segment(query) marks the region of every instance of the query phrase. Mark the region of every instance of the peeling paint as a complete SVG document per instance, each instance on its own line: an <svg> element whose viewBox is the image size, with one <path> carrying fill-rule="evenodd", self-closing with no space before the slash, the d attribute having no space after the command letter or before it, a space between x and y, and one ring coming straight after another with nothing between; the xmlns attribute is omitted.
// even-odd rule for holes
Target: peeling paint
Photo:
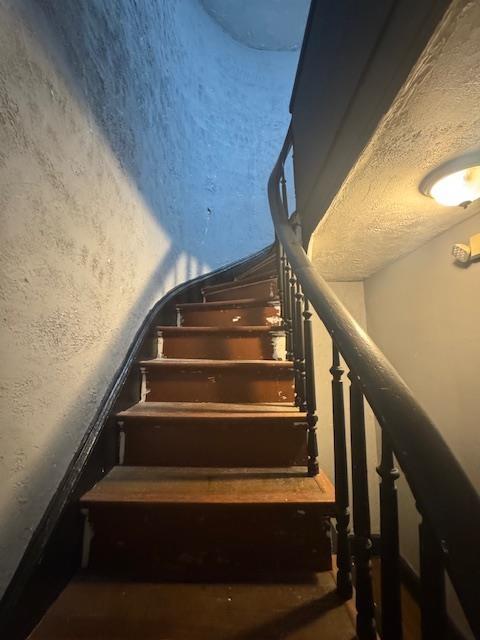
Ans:
<svg viewBox="0 0 480 640"><path fill-rule="evenodd" d="M164 339L162 331L158 331L157 334L157 359L162 359L164 356Z"/></svg>
<svg viewBox="0 0 480 640"><path fill-rule="evenodd" d="M272 354L272 358L275 360L286 360L286 338L285 333L276 333L272 334L271 339L273 351Z"/></svg>
<svg viewBox="0 0 480 640"><path fill-rule="evenodd" d="M142 367L140 368L141 376L141 383L140 398L140 402L146 402L147 394L150 392L147 388L147 379L146 368Z"/></svg>

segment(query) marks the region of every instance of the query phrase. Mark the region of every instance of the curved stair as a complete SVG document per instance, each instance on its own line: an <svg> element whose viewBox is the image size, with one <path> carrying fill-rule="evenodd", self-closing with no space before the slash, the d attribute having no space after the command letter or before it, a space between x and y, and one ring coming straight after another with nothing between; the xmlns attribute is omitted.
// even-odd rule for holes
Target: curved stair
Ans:
<svg viewBox="0 0 480 640"><path fill-rule="evenodd" d="M182 303L177 306L177 326L157 326L157 357L139 361L141 380L140 402L116 414L119 443L119 463L80 499L85 521L83 560L84 573L69 585L33 633L30 638L134 638L259 638L346 639L352 636L352 622L344 604L338 598L331 573L330 518L334 513L334 489L324 473L309 478L306 469L306 415L294 407L294 377L292 364L286 357L276 278L271 277L271 259L231 282L204 288L204 303ZM120 630L118 617L125 617L125 624ZM93 605L94 615L86 614Z"/></svg>

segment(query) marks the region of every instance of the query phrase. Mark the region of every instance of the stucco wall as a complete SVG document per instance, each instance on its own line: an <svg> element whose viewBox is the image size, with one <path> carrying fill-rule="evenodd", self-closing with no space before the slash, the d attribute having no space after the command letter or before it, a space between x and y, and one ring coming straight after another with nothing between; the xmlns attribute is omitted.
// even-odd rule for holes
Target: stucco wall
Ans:
<svg viewBox="0 0 480 640"><path fill-rule="evenodd" d="M254 51L232 40L206 13L196 0L95 1L0 0L0 136L1 294L2 303L0 411L0 592L6 586L37 523L42 515L139 324L154 301L176 283L264 246L272 237L265 190L266 180L286 130L289 96L297 54Z"/></svg>
<svg viewBox="0 0 480 640"><path fill-rule="evenodd" d="M318 423L317 428L319 452L319 463L330 479L334 482L334 466L333 441L331 375L329 371L332 364L332 344L331 337L318 317L314 312L313 317L315 370ZM379 532L378 487L378 477L375 471L377 463L377 448L374 417L370 409L365 402L365 423L369 477L369 489L371 522L372 532ZM363 282L329 282L330 286L339 298L362 328L366 329L366 315ZM348 458L350 462L349 390L348 367L343 363L345 372L342 378L344 389L344 401L346 421L347 447ZM349 478L351 478L351 466L349 461ZM352 499L351 482L350 484L350 502Z"/></svg>
<svg viewBox="0 0 480 640"><path fill-rule="evenodd" d="M456 242L467 242L470 236L480 232L480 213L444 232L420 248L377 273L365 282L365 292L369 333L392 362L433 420L474 484L480 492L480 432L479 428L480 406L480 263L473 263L466 269L454 265L450 247ZM399 485L401 524L401 546L403 555L418 569L417 516L413 500L405 483L401 481Z"/></svg>

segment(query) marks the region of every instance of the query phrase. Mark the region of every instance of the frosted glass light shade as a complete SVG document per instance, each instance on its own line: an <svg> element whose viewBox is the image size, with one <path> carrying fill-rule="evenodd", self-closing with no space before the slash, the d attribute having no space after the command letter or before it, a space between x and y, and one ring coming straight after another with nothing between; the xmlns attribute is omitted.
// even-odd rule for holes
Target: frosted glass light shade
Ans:
<svg viewBox="0 0 480 640"><path fill-rule="evenodd" d="M440 204L446 206L467 206L472 202L480 198L480 152L474 152L448 162L434 170L421 182L420 189L422 193L433 198Z"/></svg>

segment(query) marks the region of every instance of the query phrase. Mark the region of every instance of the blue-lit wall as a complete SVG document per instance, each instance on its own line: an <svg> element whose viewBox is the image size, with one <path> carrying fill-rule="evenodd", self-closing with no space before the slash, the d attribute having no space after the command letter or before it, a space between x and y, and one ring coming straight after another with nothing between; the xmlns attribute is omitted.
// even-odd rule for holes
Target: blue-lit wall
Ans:
<svg viewBox="0 0 480 640"><path fill-rule="evenodd" d="M143 0L139 3L98 1L90 2L39 0L62 39L79 90L93 112L117 156L128 171L163 227L175 237L181 237L184 249L213 267L255 251L273 240L266 194L267 179L282 143L289 120L288 105L299 52L285 51L263 51L248 47L235 40L208 15L199 0ZM272 25L277 18L272 10Z"/></svg>

